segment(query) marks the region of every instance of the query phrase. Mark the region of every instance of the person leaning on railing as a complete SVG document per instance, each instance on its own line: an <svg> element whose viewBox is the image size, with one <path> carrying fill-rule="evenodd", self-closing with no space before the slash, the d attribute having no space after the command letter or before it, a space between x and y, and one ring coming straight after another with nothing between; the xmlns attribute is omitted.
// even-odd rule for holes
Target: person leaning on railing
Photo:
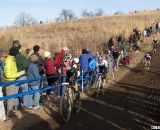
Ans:
<svg viewBox="0 0 160 130"><path fill-rule="evenodd" d="M4 77L5 81L14 81L19 77L24 74L25 74L25 71L20 71L19 73L17 69L15 57L19 52L18 48L14 47L11 47L9 51L9 53L6 59L5 60L4 73ZM9 117L14 116L14 114L12 110L13 110L13 106L14 106L15 99L13 98L14 99L9 99L7 102L7 116ZM15 84L11 85L6 87L6 93L7 97L9 95L15 94L16 93Z"/></svg>
<svg viewBox="0 0 160 130"><path fill-rule="evenodd" d="M57 71L56 64L55 60L51 57L51 53L49 51L45 51L44 55L45 59L44 65L46 77L47 77L48 85L49 86L55 86L57 82L58 84L60 81ZM60 96L60 89L61 88L57 87L56 86L55 91L56 96ZM46 94L48 99L50 98L51 94L51 89L48 89Z"/></svg>
<svg viewBox="0 0 160 130"><path fill-rule="evenodd" d="M28 73L28 80L36 79L39 78L37 79L41 78L41 75L39 73L39 69L37 64L38 60L38 56L34 54L30 57L30 59ZM37 92L36 93L28 95L28 108L31 109L32 109L33 105L34 107L34 109L38 109L39 107L40 94L41 93ZM30 92L31 90L35 90L40 88L40 80L36 80L38 81L33 81L28 83L29 87Z"/></svg>
<svg viewBox="0 0 160 130"><path fill-rule="evenodd" d="M21 46L20 41L16 40L13 41L13 46L17 48L18 48L19 52L15 57L16 61L16 63L18 71L20 71L24 70L26 73L18 78L17 77L17 81L23 80L27 80L27 77L28 73L27 75L28 67L28 62L27 58L23 55L22 56L21 50ZM14 109L16 110L21 107L22 108L28 107L28 95L24 95L26 96L23 96L23 101L21 100L18 99L20 98L16 98L14 105ZM23 92L27 92L28 90L28 83L20 83L22 84L17 84L16 87L16 93Z"/></svg>

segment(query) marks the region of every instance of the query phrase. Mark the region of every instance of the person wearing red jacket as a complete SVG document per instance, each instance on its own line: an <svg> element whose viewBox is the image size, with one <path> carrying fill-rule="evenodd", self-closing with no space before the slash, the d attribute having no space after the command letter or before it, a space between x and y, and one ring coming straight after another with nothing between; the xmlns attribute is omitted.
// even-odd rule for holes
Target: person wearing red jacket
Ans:
<svg viewBox="0 0 160 130"><path fill-rule="evenodd" d="M66 78L67 66L69 65L66 66L67 63L68 65L68 60L67 56L69 53L68 54L69 49L67 47L63 47L62 51L55 56L55 60L56 62L58 67L58 71L60 75L60 79L62 83L65 82L66 82ZM61 95L65 92L66 88L66 86L62 86L60 89L60 95Z"/></svg>
<svg viewBox="0 0 160 130"><path fill-rule="evenodd" d="M51 57L51 53L49 51L45 51L44 55L45 59L44 66L47 79L48 83L48 86L53 86L58 84L59 82L59 78L57 72L56 63ZM58 96L60 96L60 90L57 86L57 88L55 88L55 94ZM47 96L49 96L51 92L51 89L47 90Z"/></svg>
<svg viewBox="0 0 160 130"><path fill-rule="evenodd" d="M66 53L70 50L66 47L63 47L62 51L55 56L55 59L56 61L59 68L63 63L62 58L65 54L66 56Z"/></svg>

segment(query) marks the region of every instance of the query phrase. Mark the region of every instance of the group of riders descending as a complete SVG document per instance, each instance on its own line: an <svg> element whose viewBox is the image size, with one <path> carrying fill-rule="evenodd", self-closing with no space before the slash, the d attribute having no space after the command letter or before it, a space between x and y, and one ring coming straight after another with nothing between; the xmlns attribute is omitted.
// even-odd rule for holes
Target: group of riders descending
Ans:
<svg viewBox="0 0 160 130"><path fill-rule="evenodd" d="M93 55L92 51L84 49L82 49L82 55L81 53L79 60L77 57L77 62L75 63L79 63L79 68L80 72L78 71L76 72L74 76L73 75L69 78L71 81L69 80L69 84L74 87L74 93L78 92L78 97L75 103L76 107L75 106L76 113L78 113L80 109L81 104L80 99L80 95L78 90L82 89L82 85L83 83L83 87L91 86L96 89L95 93L97 98L98 94L103 94L103 88L106 87L106 81L109 77L110 72L111 73L114 80L114 71L117 71L120 64L123 65L129 65L130 63L130 57L126 55L127 49L126 44L127 40L126 40L120 35L116 37L117 43L116 45L114 42L113 37L109 40L108 45L108 51L103 53L98 53L94 55ZM139 48L137 44L138 44L138 41L141 41L143 35L143 38L146 37L139 29L135 28L134 28L132 33L129 38L129 49L135 52L137 52ZM157 38L155 33L158 33L160 29L157 29L157 31L152 31L154 30L150 27L147 32L147 37L153 36L152 47L152 54L156 53L158 46L159 42ZM151 56L150 53L145 53L143 60L144 65L144 69L150 69ZM73 81L76 81L80 75L81 76L85 79L82 83L82 81L74 83ZM67 121L64 117L64 115L62 111L61 111L61 115L62 115L64 121L66 122L69 120L70 114L69 117L67 115ZM61 101L61 105L60 110L67 110L67 109L62 109L63 104ZM69 94L74 95L72 92ZM78 65L78 64L76 64L76 69ZM73 79L72 76L74 77ZM78 86L79 83L79 88ZM65 112L66 113L69 111Z"/></svg>
<svg viewBox="0 0 160 130"><path fill-rule="evenodd" d="M157 50L159 41L158 40L155 33L160 33L160 23L158 22L155 27L151 26L141 31L137 28L134 28L128 39L125 39L122 35L118 35L115 37L111 37L107 43L106 49L101 53L93 53L90 49L83 48L81 53L78 57L76 50L72 53L67 47L63 47L62 51L59 53L55 53L54 57L52 57L52 53L48 51L44 51L44 59L39 53L40 48L37 44L33 48L33 52L31 55L31 49L26 49L25 55L22 55L21 50L21 43L17 40L13 41L13 47L10 48L8 56L4 55L5 58L2 61L2 52L1 55L1 67L0 65L1 79L4 75L6 81L24 80L29 79L40 78L44 76L47 78L48 86L54 86L54 89L50 89L46 92L41 95L37 92L31 95L27 95L21 98L16 98L16 101L12 100L7 101L7 115L9 116L11 113L13 108L16 109L20 106L31 110L34 105L34 109L38 109L40 99L44 103L47 101L54 101L50 99L60 99L60 114L64 122L68 122L73 109L77 113L79 113L81 106L81 101L80 92L87 88L91 87L95 88L95 92L96 98L99 94L103 94L104 88L108 86L106 84L111 75L112 79L115 79L114 72L119 70L119 65L130 65L130 58L127 54L127 51L137 52L139 48L138 43L143 38L153 36L152 49L153 47L153 55ZM44 81L32 81L27 84L23 84L12 86L12 90L6 89L6 95L15 94L15 88L17 93L21 92L25 92L29 90L34 90L43 87ZM143 60L146 69L149 69L150 65L151 57L150 53L146 53ZM10 74L15 74L15 77L10 76Z"/></svg>
<svg viewBox="0 0 160 130"><path fill-rule="evenodd" d="M114 71L118 70L119 65L129 65L130 61L130 57L126 55L127 49L126 45L127 41L125 38L120 35L116 37L117 43L118 44L114 43L114 39L115 38L111 37L108 43L108 51L103 53L98 53L94 55L93 55L92 51L90 51L86 49L82 49L82 53L80 56L79 61L79 68L80 72L77 74L78 70L75 74L74 78L69 78L73 80L71 81L76 81L76 78L77 80L79 76L81 76L85 79L86 78L87 80L82 81L74 83L69 81L69 85L73 86L75 93L78 90L82 89L82 83L86 88L88 85L93 87L97 90L96 93L96 98L101 92L103 95L103 88L106 87L106 80L108 79L108 75L111 73L114 80ZM153 40L151 44L152 48L152 52L148 53L145 53L143 60L144 65L144 69L150 69L151 55L151 53L152 53L152 55L157 52L159 42L157 36L156 38L156 34L160 32L160 22L159 24L158 22L154 28L153 23L149 28L145 28L142 33L139 28L134 28L131 35L130 35L128 40L129 44L129 45L128 49L137 52L139 48L138 46L138 42L142 40L143 38L148 37L153 37ZM76 94L78 95L78 102L75 102L76 108L75 106L76 113L78 113L80 109L81 104L80 99L80 94ZM62 115L64 121L67 122L70 116L71 115L67 116L67 121L62 112L62 111L61 111L61 115ZM62 109L62 104L65 104L61 102L61 107L60 111L65 109ZM78 64L76 64L76 69L78 65ZM69 94L73 95L72 93ZM71 110L71 109L72 108L68 109ZM78 57L77 60L78 62ZM79 88L78 86L79 83ZM69 111L65 112L66 113Z"/></svg>

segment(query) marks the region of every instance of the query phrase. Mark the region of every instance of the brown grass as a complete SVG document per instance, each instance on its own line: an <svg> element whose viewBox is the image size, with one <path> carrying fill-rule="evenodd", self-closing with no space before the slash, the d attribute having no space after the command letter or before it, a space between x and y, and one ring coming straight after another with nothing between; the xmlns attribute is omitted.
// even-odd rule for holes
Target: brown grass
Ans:
<svg viewBox="0 0 160 130"><path fill-rule="evenodd" d="M67 21L59 23L53 23L33 26L31 27L16 28L8 29L4 29L0 30L0 45L1 43L0 49L8 49L11 45L13 40L17 39L20 40L23 46L23 49L29 48L33 48L31 47L36 44L40 45L43 50L49 50L53 52L55 52L60 51L60 50L63 46L67 46L72 50L76 50L80 52L81 48L86 48L91 49L95 51L102 50L102 45L106 44L106 43L111 36L115 36L117 34L122 34L126 37L129 37L128 36L133 28L133 27L137 27L141 29L142 30L145 26L149 26L153 23L156 23L159 19L160 15L160 11L150 11L141 13L133 14L125 14L113 16L99 17L83 19L75 21Z"/></svg>

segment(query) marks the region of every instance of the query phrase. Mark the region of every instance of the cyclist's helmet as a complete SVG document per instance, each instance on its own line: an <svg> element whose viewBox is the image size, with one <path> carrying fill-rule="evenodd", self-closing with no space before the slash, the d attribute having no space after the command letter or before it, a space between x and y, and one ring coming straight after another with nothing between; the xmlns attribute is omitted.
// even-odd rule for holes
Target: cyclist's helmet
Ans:
<svg viewBox="0 0 160 130"><path fill-rule="evenodd" d="M78 58L74 58L73 60L77 65L79 63L79 59Z"/></svg>
<svg viewBox="0 0 160 130"><path fill-rule="evenodd" d="M101 55L100 57L99 55L99 60L104 60L105 58L105 56Z"/></svg>
<svg viewBox="0 0 160 130"><path fill-rule="evenodd" d="M67 59L71 59L71 55L68 53L67 52L66 57Z"/></svg>

